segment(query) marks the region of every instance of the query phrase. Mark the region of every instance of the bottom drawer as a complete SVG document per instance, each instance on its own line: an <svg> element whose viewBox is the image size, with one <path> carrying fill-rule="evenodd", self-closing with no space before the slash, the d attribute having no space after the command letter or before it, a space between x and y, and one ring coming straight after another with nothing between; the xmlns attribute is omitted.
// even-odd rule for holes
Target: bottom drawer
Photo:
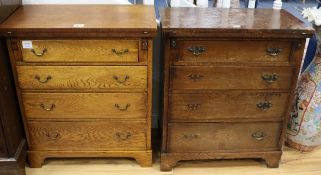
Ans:
<svg viewBox="0 0 321 175"><path fill-rule="evenodd" d="M30 149L33 150L146 150L146 122L106 122L108 121L91 122L85 121L87 122L28 122L29 138Z"/></svg>
<svg viewBox="0 0 321 175"><path fill-rule="evenodd" d="M282 123L274 122L257 122L255 123L172 123L168 124L168 138L167 147L169 152L208 152L215 151L250 150L275 149L279 148L279 143L282 126Z"/></svg>

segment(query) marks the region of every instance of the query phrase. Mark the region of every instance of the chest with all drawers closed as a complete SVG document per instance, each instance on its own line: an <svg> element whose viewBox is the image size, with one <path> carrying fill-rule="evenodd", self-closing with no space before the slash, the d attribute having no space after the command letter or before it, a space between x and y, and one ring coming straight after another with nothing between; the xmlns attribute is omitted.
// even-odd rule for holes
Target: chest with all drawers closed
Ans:
<svg viewBox="0 0 321 175"><path fill-rule="evenodd" d="M298 31L282 30L284 26L274 29L265 15L277 15L275 11L269 10L223 9L197 9L184 8L180 9L166 9L161 12L165 48L164 93L163 140L162 144L161 165L161 170L171 170L179 160L213 159L254 158L264 158L269 167L277 167L282 153L283 136L287 115L292 102L292 97L300 68L305 42L305 36L301 33L308 33L295 18L284 11L278 12L279 20L285 23L298 25ZM179 17L185 12L191 14L191 19L179 20ZM199 20L207 21L207 23L195 22ZM253 13L252 19L246 17ZM283 35L279 34L280 31L286 32ZM299 34L292 34L296 32L302 32Z"/></svg>

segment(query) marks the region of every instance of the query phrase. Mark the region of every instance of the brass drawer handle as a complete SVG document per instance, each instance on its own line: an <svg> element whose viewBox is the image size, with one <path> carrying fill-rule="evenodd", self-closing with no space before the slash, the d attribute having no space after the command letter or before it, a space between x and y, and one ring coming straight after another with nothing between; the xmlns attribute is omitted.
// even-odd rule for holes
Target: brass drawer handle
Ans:
<svg viewBox="0 0 321 175"><path fill-rule="evenodd" d="M188 50L190 52L194 55L197 56L201 55L205 50L206 52L206 49L200 46L191 46L193 47L189 47Z"/></svg>
<svg viewBox="0 0 321 175"><path fill-rule="evenodd" d="M278 56L282 51L282 49L278 48L267 48L266 51L268 54L268 55L273 56Z"/></svg>
<svg viewBox="0 0 321 175"><path fill-rule="evenodd" d="M45 79L41 79L41 77L39 75L35 75L35 77L33 77L41 83L43 83L43 84L48 82L48 81L52 79L52 78L49 74Z"/></svg>
<svg viewBox="0 0 321 175"><path fill-rule="evenodd" d="M189 74L191 75L186 76L194 82L200 81L204 76L199 74Z"/></svg>
<svg viewBox="0 0 321 175"><path fill-rule="evenodd" d="M252 137L257 140L264 140L265 136L264 132L256 132L252 134Z"/></svg>
<svg viewBox="0 0 321 175"><path fill-rule="evenodd" d="M35 51L37 50L31 49L31 52L36 56L40 57L44 56L46 52L47 52L49 51L45 48L40 52Z"/></svg>
<svg viewBox="0 0 321 175"><path fill-rule="evenodd" d="M115 80L119 83L125 83L129 78L129 76L128 75L124 75L126 76L122 79L118 76L114 75L113 78Z"/></svg>
<svg viewBox="0 0 321 175"><path fill-rule="evenodd" d="M121 55L125 54L129 52L129 49L126 48L119 51L114 48L113 47L112 52L117 55Z"/></svg>
<svg viewBox="0 0 321 175"><path fill-rule="evenodd" d="M183 138L189 140L189 141L195 139L200 139L200 135L196 134L186 134L188 135L184 135Z"/></svg>
<svg viewBox="0 0 321 175"><path fill-rule="evenodd" d="M53 132L55 131L51 132L47 132L46 135L50 140L55 140L59 138L60 136L61 135L57 132Z"/></svg>
<svg viewBox="0 0 321 175"><path fill-rule="evenodd" d="M261 102L257 104L257 108L259 108L261 110L265 111L271 108L272 107L272 103L268 101L264 102Z"/></svg>
<svg viewBox="0 0 321 175"><path fill-rule="evenodd" d="M277 73L274 73L270 74L263 74L261 78L262 78L262 80L268 83L272 83L278 80L279 76Z"/></svg>
<svg viewBox="0 0 321 175"><path fill-rule="evenodd" d="M199 109L201 105L202 104L187 104L186 106L185 104L185 109L189 111L195 111Z"/></svg>
<svg viewBox="0 0 321 175"><path fill-rule="evenodd" d="M131 133L128 132L124 133L118 132L115 134L118 139L122 141L126 141L127 140L131 137Z"/></svg>
<svg viewBox="0 0 321 175"><path fill-rule="evenodd" d="M130 104L126 104L125 106L122 106L118 104L115 104L115 107L120 110L123 111L129 110L128 109L130 106Z"/></svg>
<svg viewBox="0 0 321 175"><path fill-rule="evenodd" d="M40 104L40 107L46 111L53 111L55 107L55 104L52 104L49 108L45 107L45 105L44 104Z"/></svg>

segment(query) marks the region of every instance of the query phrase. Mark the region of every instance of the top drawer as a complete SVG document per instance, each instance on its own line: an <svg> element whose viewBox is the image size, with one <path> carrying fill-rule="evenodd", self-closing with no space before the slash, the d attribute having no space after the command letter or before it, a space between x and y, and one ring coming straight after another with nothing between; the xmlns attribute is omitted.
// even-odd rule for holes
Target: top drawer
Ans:
<svg viewBox="0 0 321 175"><path fill-rule="evenodd" d="M139 40L32 40L28 41L21 41L22 47L22 58L24 62L138 62L138 56Z"/></svg>
<svg viewBox="0 0 321 175"><path fill-rule="evenodd" d="M171 43L173 48L173 44L177 52L174 55L174 64L184 63L193 62L289 62L291 50L291 42L287 41L240 41L208 40L178 40Z"/></svg>

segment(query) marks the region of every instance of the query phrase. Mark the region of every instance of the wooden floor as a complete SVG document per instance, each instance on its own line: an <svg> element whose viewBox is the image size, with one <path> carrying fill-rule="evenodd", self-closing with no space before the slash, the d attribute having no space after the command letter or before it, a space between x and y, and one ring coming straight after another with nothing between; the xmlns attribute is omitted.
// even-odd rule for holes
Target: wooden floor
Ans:
<svg viewBox="0 0 321 175"><path fill-rule="evenodd" d="M232 175L321 175L321 149L315 151L310 153L301 153L288 148L284 148L284 152L280 166L280 168L274 169L266 168L264 162L257 160L224 160L202 161L195 161L179 162L178 166L171 172L159 172L159 160L157 157L152 168L141 168L134 160L118 158L108 159L49 159L42 168L33 169L29 168L26 169L27 175L164 175Z"/></svg>

